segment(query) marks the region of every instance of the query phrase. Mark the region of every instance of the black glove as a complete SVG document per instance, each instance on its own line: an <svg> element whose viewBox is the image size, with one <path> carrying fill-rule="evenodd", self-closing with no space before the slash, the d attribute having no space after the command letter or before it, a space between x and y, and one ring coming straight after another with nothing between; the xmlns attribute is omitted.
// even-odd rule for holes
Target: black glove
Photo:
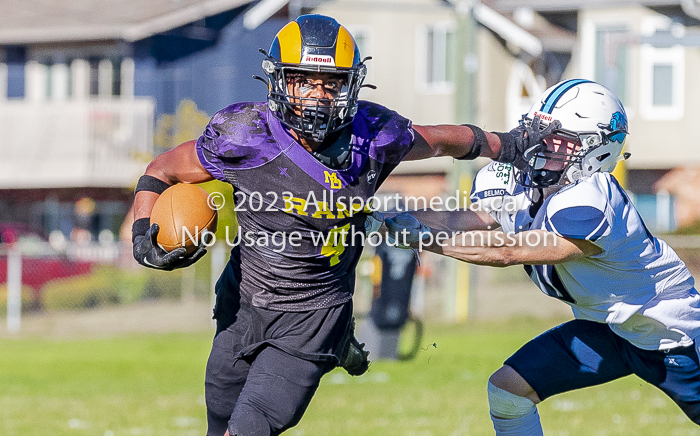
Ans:
<svg viewBox="0 0 700 436"><path fill-rule="evenodd" d="M526 126L522 121L519 126L507 133L495 133L501 138L501 148L500 155L496 160L500 162L513 164L517 168L521 170L527 170L529 166L529 162L531 158L545 147L544 141L545 137L551 134L557 129L561 128L561 123L555 120L550 123L544 130L540 131L540 120L539 116L535 116L530 126Z"/></svg>
<svg viewBox="0 0 700 436"><path fill-rule="evenodd" d="M186 256L186 249L182 247L167 252L157 244L157 235L159 231L159 227L157 223L153 223L144 234L133 234L133 254L138 263L146 267L168 271L189 266L193 264L207 253L205 247L201 246L193 253Z"/></svg>

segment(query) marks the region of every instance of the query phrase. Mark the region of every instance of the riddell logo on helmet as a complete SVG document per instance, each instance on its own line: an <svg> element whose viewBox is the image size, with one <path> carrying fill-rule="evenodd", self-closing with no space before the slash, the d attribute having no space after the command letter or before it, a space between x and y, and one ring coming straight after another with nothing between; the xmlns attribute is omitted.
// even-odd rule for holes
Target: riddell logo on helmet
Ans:
<svg viewBox="0 0 700 436"><path fill-rule="evenodd" d="M553 116L550 114L544 113L539 111L535 111L534 115L535 117L539 117L541 121L544 121L550 123L553 121Z"/></svg>
<svg viewBox="0 0 700 436"><path fill-rule="evenodd" d="M326 55L305 55L301 63L307 64L328 65L335 66L334 61L332 56Z"/></svg>

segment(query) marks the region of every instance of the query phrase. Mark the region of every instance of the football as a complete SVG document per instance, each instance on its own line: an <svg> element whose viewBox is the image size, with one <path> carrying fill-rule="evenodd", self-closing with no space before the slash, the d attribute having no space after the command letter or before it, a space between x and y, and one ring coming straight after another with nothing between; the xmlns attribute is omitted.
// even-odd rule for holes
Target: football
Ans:
<svg viewBox="0 0 700 436"><path fill-rule="evenodd" d="M202 236L205 231L215 232L217 225L217 211L210 205L208 192L198 186L190 184L176 184L165 190L156 201L152 210L150 218L150 224L157 223L160 229L156 239L158 243L165 251L171 251L180 247L186 248L188 253L194 252L202 242Z"/></svg>

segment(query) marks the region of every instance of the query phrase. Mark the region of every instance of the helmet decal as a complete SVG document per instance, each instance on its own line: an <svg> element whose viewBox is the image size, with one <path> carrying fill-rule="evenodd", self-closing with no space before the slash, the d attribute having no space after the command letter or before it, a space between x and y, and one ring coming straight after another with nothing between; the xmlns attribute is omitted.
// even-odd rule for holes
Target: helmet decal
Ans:
<svg viewBox="0 0 700 436"><path fill-rule="evenodd" d="M338 32L338 37L336 43L336 48L335 59L337 67L349 68L360 62L359 56L359 52L356 48L355 40L345 28L341 26Z"/></svg>
<svg viewBox="0 0 700 436"><path fill-rule="evenodd" d="M299 25L295 22L291 22L280 30L273 43L270 50L270 55L284 63L298 63L301 59L302 40Z"/></svg>
<svg viewBox="0 0 700 436"><path fill-rule="evenodd" d="M613 114L610 123L610 127L611 131L623 130L625 132L621 132L609 137L610 140L621 143L625 140L625 136L628 129L627 121L626 117L623 113L618 111Z"/></svg>
<svg viewBox="0 0 700 436"><path fill-rule="evenodd" d="M561 97L563 95L569 90L579 84L584 83L590 83L590 80L578 79L574 79L560 83L547 97L543 103L540 111L547 113L552 113L552 111Z"/></svg>

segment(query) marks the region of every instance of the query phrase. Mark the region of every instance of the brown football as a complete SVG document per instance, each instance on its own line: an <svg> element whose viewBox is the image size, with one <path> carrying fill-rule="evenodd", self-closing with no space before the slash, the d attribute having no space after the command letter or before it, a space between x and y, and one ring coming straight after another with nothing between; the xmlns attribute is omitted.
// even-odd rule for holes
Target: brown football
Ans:
<svg viewBox="0 0 700 436"><path fill-rule="evenodd" d="M158 244L167 251L171 251L179 247L185 247L188 253L195 251L202 241L202 233L206 230L215 233L217 225L217 211L210 206L208 199L209 194L203 189L198 186L190 184L176 184L165 190L156 201L152 210L149 223L158 223L160 229L157 238Z"/></svg>

